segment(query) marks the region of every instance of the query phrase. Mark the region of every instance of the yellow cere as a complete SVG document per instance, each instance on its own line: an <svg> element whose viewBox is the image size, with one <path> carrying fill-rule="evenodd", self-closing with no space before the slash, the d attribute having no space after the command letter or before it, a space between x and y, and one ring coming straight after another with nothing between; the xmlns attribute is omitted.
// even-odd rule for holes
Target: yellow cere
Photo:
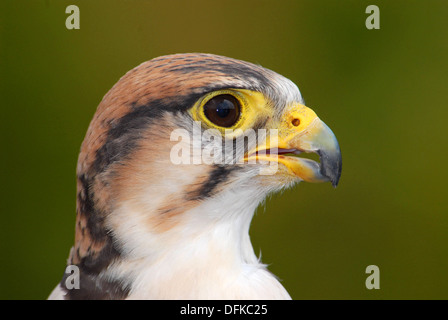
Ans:
<svg viewBox="0 0 448 320"><path fill-rule="evenodd" d="M311 123L318 118L315 112L311 109L301 104L295 104L286 108L283 118L279 127L279 148L290 148L291 139L296 138L296 139L301 135L306 133L310 128Z"/></svg>

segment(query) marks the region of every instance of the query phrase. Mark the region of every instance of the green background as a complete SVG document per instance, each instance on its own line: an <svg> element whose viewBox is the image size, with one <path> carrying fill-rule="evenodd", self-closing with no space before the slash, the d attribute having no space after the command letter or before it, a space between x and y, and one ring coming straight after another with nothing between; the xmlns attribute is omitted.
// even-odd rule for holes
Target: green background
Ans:
<svg viewBox="0 0 448 320"><path fill-rule="evenodd" d="M91 118L102 97L123 74L142 62L161 55L184 52L209 52L258 63L288 77L298 85L307 103L335 132L343 152L343 171L339 187L335 190L328 184L302 184L270 199L258 211L250 229L255 251L262 251L262 259L281 280L294 299L448 299L448 186L447 71L448 43L448 3L444 1L311 1L142 1L37 1L1 0L0 5L0 51L1 157L0 299L45 299L61 278L74 235L76 186L75 171L78 151ZM80 30L67 30L65 7L74 3L80 7ZM380 30L367 30L365 8L372 3L380 7ZM380 269L380 290L368 290L365 286L367 265L377 265Z"/></svg>

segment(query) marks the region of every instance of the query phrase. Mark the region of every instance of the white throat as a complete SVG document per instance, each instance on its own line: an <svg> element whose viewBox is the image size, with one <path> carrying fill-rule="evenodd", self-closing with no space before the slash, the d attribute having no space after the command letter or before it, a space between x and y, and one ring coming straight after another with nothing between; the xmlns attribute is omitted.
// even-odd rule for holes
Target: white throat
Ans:
<svg viewBox="0 0 448 320"><path fill-rule="evenodd" d="M181 221L169 230L159 234L149 232L145 226L145 214L130 211L132 207L122 206L112 222L117 238L122 240L122 250L127 253L123 260L109 267L103 276L131 278L133 282L128 299L290 299L289 295L279 282L256 257L249 236L249 229L251 220L258 205L265 197L265 192L238 188L238 194L226 188L228 191L205 201L198 206L182 214ZM120 218L121 214L127 218Z"/></svg>

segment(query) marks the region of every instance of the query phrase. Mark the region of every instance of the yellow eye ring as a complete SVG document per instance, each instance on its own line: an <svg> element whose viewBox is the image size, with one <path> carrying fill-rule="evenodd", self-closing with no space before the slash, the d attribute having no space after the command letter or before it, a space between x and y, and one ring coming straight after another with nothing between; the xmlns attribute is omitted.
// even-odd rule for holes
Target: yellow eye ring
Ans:
<svg viewBox="0 0 448 320"><path fill-rule="evenodd" d="M244 122L246 117L245 115L247 108L247 100L241 92L230 89L221 90L215 91L206 95L196 103L193 108L192 113L194 120L203 122L207 127L217 129L224 133L225 130L238 128Z"/></svg>
<svg viewBox="0 0 448 320"><path fill-rule="evenodd" d="M244 131L253 128L254 124L261 119L268 119L273 117L273 110L272 105L269 100L265 98L263 94L259 92L245 89L237 89L229 88L208 93L198 100L189 111L194 121L200 122L202 127L205 129L217 129L224 137L224 135L229 138L239 135L241 130ZM214 118L207 114L204 108L213 98L218 97L233 100L233 102L238 104L239 112L239 116L226 123L221 123ZM223 126L219 124L225 124ZM214 102L209 103L213 104Z"/></svg>

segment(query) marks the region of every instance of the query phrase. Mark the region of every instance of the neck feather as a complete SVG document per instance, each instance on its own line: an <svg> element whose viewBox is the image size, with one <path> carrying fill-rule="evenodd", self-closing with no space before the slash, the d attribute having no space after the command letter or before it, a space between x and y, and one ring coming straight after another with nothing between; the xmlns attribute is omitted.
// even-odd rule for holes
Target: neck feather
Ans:
<svg viewBox="0 0 448 320"><path fill-rule="evenodd" d="M161 231L156 228L154 232L147 226L148 220L152 213L135 212L132 205L124 203L111 217L111 222L115 238L120 239L119 245L124 255L106 270L107 278L122 279L131 284L128 298L173 299L206 299L252 299L290 298L286 291L258 259L254 253L249 234L251 220L258 205L265 198L263 193L248 189L243 190L239 189L238 195L230 191L208 199L197 206L183 213L181 217L177 217L171 228Z"/></svg>

